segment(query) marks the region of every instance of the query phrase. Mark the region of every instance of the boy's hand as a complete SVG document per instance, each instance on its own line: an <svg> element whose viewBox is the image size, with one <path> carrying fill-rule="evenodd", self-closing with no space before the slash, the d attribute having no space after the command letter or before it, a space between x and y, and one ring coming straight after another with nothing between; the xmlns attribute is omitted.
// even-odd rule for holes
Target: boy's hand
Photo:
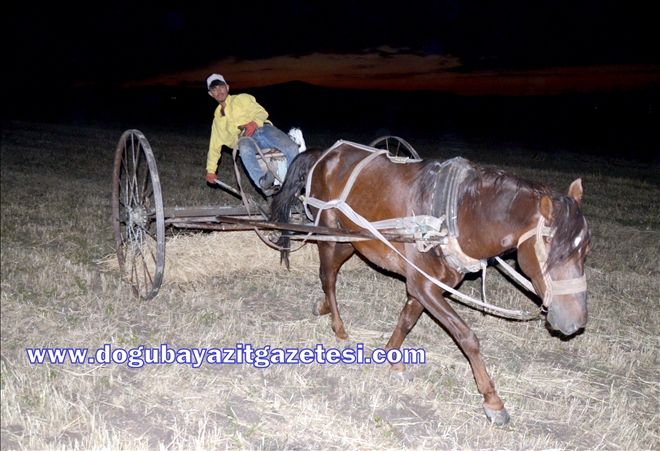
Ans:
<svg viewBox="0 0 660 451"><path fill-rule="evenodd" d="M207 173L206 178L206 182L213 185L216 184L217 177L215 173Z"/></svg>
<svg viewBox="0 0 660 451"><path fill-rule="evenodd" d="M244 131L244 136L246 136L251 137L255 132L258 127L256 123L253 121L250 122L238 127Z"/></svg>

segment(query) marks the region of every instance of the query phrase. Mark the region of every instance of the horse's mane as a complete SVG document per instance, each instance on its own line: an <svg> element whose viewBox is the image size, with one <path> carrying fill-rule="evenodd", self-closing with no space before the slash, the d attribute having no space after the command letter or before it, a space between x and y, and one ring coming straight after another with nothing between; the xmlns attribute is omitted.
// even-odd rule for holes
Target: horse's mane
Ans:
<svg viewBox="0 0 660 451"><path fill-rule="evenodd" d="M464 194L476 199L481 190L487 187L494 190L499 195L505 197L501 204L511 204L517 196L526 195L533 196L538 201L544 196L550 197L553 203L552 221L548 225L555 228L547 264L549 269L568 259L590 242L590 232L577 201L570 196L558 193L545 185L528 181L507 172L498 169L484 168L472 163L474 171L463 183ZM414 200L421 210L430 212L437 179L437 174L440 168L440 161L427 160L417 180Z"/></svg>
<svg viewBox="0 0 660 451"><path fill-rule="evenodd" d="M484 168L473 164L475 171L473 182L466 186L468 193L474 196L478 194L478 190L488 186L504 195L516 197L520 191L527 192L539 198L544 195L552 195L552 190L545 185L531 182L499 169L491 168Z"/></svg>

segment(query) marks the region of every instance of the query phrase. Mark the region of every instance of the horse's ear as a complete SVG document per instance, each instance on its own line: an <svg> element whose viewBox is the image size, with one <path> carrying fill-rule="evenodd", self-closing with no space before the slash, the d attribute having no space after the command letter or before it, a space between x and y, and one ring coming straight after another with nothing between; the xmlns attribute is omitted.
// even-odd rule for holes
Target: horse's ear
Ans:
<svg viewBox="0 0 660 451"><path fill-rule="evenodd" d="M546 220L550 221L552 217L553 208L553 204L552 200L549 196L543 195L540 201L540 212L542 215Z"/></svg>
<svg viewBox="0 0 660 451"><path fill-rule="evenodd" d="M569 187L568 191L568 195L573 198L577 201L578 205L581 205L583 193L582 183L580 177L579 179L574 180Z"/></svg>

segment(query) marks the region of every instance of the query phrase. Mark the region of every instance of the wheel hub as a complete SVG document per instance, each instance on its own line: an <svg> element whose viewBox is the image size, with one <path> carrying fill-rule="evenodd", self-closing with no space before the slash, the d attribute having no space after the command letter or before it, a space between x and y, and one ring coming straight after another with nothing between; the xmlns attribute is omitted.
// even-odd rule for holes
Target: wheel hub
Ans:
<svg viewBox="0 0 660 451"><path fill-rule="evenodd" d="M133 208L129 211L129 225L135 225L141 228L145 228L147 224L147 211L142 205L138 205Z"/></svg>

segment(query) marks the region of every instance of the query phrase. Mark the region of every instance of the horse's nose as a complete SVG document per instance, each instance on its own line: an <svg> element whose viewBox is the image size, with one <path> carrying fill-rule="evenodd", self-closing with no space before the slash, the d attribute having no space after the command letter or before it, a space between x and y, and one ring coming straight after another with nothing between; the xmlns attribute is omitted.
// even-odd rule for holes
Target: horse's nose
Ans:
<svg viewBox="0 0 660 451"><path fill-rule="evenodd" d="M553 302L548 310L547 321L553 329L558 331L567 336L571 336L586 326L587 318L586 302L582 302L575 300L569 303Z"/></svg>
<svg viewBox="0 0 660 451"><path fill-rule="evenodd" d="M570 336L574 334L584 327L586 323L585 321L580 321L569 319L564 318L552 313L553 312L549 310L547 318L548 322L553 329L558 331L566 336Z"/></svg>
<svg viewBox="0 0 660 451"><path fill-rule="evenodd" d="M575 322L566 322L562 323L554 322L549 319L550 323L555 330L557 330L567 337L571 336L583 327Z"/></svg>

